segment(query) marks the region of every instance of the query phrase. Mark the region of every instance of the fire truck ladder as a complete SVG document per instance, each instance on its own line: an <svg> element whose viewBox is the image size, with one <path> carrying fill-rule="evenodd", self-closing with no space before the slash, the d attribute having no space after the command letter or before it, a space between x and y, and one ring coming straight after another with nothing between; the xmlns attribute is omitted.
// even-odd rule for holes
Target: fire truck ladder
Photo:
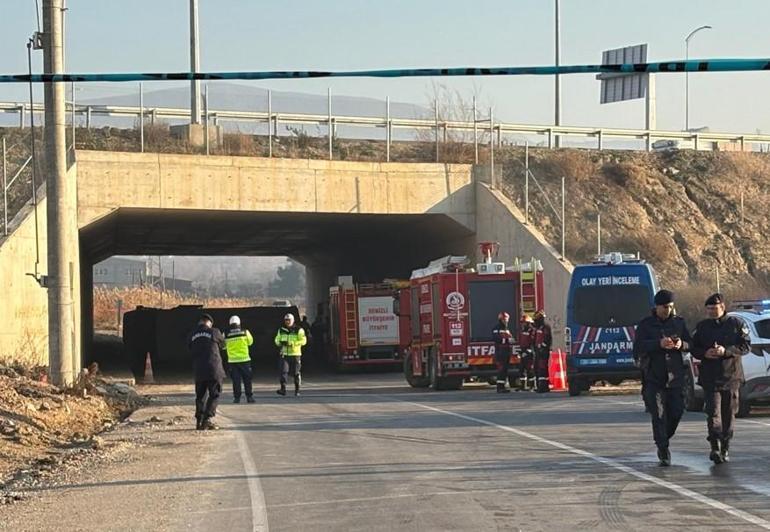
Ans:
<svg viewBox="0 0 770 532"><path fill-rule="evenodd" d="M345 340L346 348L352 350L357 348L357 325L358 325L356 308L357 304L356 299L356 292L353 290L344 290L342 295L344 308L346 327L345 326L346 333Z"/></svg>
<svg viewBox="0 0 770 532"><path fill-rule="evenodd" d="M521 265L519 278L520 280L520 289L521 311L530 315L538 310L540 303L538 299L537 288L537 260L533 258L528 266L525 264Z"/></svg>

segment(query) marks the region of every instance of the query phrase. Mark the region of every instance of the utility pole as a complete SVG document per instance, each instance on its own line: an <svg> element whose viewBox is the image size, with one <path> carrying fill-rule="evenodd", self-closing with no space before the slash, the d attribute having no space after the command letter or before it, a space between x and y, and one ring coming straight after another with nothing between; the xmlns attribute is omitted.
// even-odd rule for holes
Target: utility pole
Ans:
<svg viewBox="0 0 770 532"><path fill-rule="evenodd" d="M200 61L199 44L198 40L199 34L198 0L190 0L190 68L192 73L199 73ZM200 80L191 80L191 124L201 124L201 101Z"/></svg>
<svg viewBox="0 0 770 532"><path fill-rule="evenodd" d="M67 175L65 129L65 87L63 83L49 83L44 85L45 113L45 129L44 134L47 168L46 192L47 196L47 231L48 275L43 284L48 290L49 371L51 379L56 385L71 384L80 366L79 354L76 350L76 335L73 302L73 278L77 273L72 231L76 231L74 218L76 209L74 183L69 182ZM63 74L62 0L43 0L43 32L44 74Z"/></svg>

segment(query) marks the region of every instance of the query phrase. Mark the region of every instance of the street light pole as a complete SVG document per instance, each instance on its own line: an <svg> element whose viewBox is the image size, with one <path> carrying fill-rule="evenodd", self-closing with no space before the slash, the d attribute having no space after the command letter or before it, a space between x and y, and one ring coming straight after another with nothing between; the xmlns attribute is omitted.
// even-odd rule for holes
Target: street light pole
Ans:
<svg viewBox="0 0 770 532"><path fill-rule="evenodd" d="M560 0L555 0L555 66L560 66ZM561 90L560 75L556 74L555 77L555 126L561 126ZM560 137L556 135L555 142L555 146L560 148Z"/></svg>
<svg viewBox="0 0 770 532"><path fill-rule="evenodd" d="M686 56L686 60L689 60L689 43L693 36L702 30L712 29L712 26L708 25L704 25L695 29L689 33L685 40ZM685 131L689 131L690 127L689 120L689 70L686 73L686 112L685 110L686 118L686 122Z"/></svg>

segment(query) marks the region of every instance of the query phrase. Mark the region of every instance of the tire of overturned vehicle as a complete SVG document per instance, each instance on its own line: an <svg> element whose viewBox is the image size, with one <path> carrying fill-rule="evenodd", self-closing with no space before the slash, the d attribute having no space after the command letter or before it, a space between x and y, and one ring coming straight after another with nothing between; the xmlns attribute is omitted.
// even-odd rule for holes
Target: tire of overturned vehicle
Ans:
<svg viewBox="0 0 770 532"><path fill-rule="evenodd" d="M429 377L421 376L414 376L412 361L413 353L409 352L404 359L404 375L409 385L415 388L427 388L431 383Z"/></svg>

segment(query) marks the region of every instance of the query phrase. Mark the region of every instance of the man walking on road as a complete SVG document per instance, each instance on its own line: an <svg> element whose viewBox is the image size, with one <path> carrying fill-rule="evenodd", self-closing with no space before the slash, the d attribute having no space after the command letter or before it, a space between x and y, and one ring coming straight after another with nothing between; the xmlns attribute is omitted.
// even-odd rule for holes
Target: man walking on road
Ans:
<svg viewBox="0 0 770 532"><path fill-rule="evenodd" d="M634 356L639 362L644 384L642 391L643 399L652 421L653 436L660 465L668 466L672 463L668 444L675 433L684 411L683 387L686 368L683 361L682 352L689 350L691 342L690 335L684 319L675 315L674 294L667 290L660 290L654 297L655 306L651 315L643 319L637 326L634 344Z"/></svg>
<svg viewBox="0 0 770 532"><path fill-rule="evenodd" d="M294 376L295 396L300 396L301 372L301 362L302 346L306 345L307 339L303 328L295 324L295 317L291 314L284 315L284 324L279 329L274 339L275 345L279 347L280 351L280 389L276 391L281 396L286 396L286 386L289 372Z"/></svg>
<svg viewBox="0 0 770 532"><path fill-rule="evenodd" d="M726 315L724 299L721 294L716 293L710 296L705 303L708 318L699 322L693 335L692 355L701 361L699 383L704 388L705 409L707 416L708 441L711 447L709 458L717 465L729 460L729 447L733 434L734 419L739 407L739 389L744 380L742 358L750 349L750 338L747 326L736 318Z"/></svg>
<svg viewBox="0 0 770 532"><path fill-rule="evenodd" d="M221 351L225 346L225 340L220 330L213 327L213 318L208 314L204 314L200 317L197 327L190 335L188 344L193 360L195 380L196 404L196 430L214 430L219 427L210 420L215 416L225 374L222 361Z"/></svg>
<svg viewBox="0 0 770 532"><path fill-rule="evenodd" d="M499 313L498 318L498 322L492 332L493 338L495 345L495 360L497 371L496 383L497 393L508 393L511 391L506 388L506 382L508 378L509 368L513 342L513 336L509 328L509 321L510 317L508 313L504 311Z"/></svg>
<svg viewBox="0 0 770 532"><path fill-rule="evenodd" d="M245 390L246 399L248 403L254 403L252 388L252 372L251 361L249 353L249 348L253 343L253 338L249 330L241 328L241 322L239 316L235 315L230 318L229 322L230 328L225 336L225 343L227 354L227 359L233 386L233 402L237 404L240 400L242 392L242 383Z"/></svg>

